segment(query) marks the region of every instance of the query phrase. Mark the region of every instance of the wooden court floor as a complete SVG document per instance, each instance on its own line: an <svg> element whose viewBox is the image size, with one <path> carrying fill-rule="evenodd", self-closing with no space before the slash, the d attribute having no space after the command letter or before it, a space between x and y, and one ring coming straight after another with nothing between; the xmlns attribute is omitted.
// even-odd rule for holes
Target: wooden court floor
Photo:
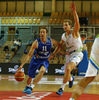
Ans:
<svg viewBox="0 0 99 100"><path fill-rule="evenodd" d="M55 93L60 87L62 83L63 78L62 74L61 76L57 75L59 76L49 75L44 75L39 83L34 87L33 91L42 92L40 91L47 92L53 92ZM14 74L12 75L8 75L0 74L0 91L6 91L4 92L11 91L18 91L22 92L24 89L26 85L26 81L28 76L26 74L24 81L20 82L17 82L14 78ZM84 91L84 93L89 94L95 94L99 95L99 82L98 82L95 80L89 84ZM68 93L72 93L75 87L79 80L83 78L84 77L79 76L75 76L75 79L73 87L71 88L68 87L68 82L65 87L64 94L65 92ZM9 100L7 99L0 99L1 100ZM60 100L64 100L66 99L62 99ZM13 100L15 99L10 99ZM34 100L33 98L32 100ZM48 100L47 98L46 100Z"/></svg>

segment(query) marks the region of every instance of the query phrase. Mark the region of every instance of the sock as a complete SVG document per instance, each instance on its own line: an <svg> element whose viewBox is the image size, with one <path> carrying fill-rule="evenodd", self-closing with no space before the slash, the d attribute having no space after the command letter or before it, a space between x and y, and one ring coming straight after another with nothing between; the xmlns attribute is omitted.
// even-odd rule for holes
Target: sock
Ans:
<svg viewBox="0 0 99 100"><path fill-rule="evenodd" d="M64 91L64 89L66 84L64 82L61 87Z"/></svg>
<svg viewBox="0 0 99 100"><path fill-rule="evenodd" d="M33 77L31 83L31 85L34 79Z"/></svg>
<svg viewBox="0 0 99 100"><path fill-rule="evenodd" d="M30 87L30 85L27 85L27 87Z"/></svg>
<svg viewBox="0 0 99 100"><path fill-rule="evenodd" d="M72 98L68 99L71 100L75 100Z"/></svg>
<svg viewBox="0 0 99 100"><path fill-rule="evenodd" d="M33 84L31 84L31 88L33 89L35 85Z"/></svg>
<svg viewBox="0 0 99 100"><path fill-rule="evenodd" d="M72 76L69 80L70 81L74 80L73 79Z"/></svg>

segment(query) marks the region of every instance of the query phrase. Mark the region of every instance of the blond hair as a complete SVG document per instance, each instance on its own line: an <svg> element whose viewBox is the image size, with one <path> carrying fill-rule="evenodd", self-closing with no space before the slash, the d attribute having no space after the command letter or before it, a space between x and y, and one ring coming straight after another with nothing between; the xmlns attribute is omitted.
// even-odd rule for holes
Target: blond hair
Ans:
<svg viewBox="0 0 99 100"><path fill-rule="evenodd" d="M70 24L68 25L72 25L72 21L68 19L66 19L65 18L64 23L67 22Z"/></svg>

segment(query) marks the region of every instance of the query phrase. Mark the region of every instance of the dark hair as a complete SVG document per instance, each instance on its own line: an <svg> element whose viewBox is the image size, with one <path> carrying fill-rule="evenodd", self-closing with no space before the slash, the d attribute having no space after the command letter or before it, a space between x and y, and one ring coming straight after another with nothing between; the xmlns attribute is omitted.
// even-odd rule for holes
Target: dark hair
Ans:
<svg viewBox="0 0 99 100"><path fill-rule="evenodd" d="M48 29L45 27L41 27L40 30L43 29L47 30L46 31L46 33L48 33Z"/></svg>

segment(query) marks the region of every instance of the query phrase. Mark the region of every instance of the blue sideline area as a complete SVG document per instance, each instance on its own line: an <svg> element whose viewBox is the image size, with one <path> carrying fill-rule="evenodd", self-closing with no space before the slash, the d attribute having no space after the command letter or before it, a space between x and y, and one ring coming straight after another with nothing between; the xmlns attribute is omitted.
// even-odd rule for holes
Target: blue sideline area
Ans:
<svg viewBox="0 0 99 100"><path fill-rule="evenodd" d="M85 45L87 41L95 41L93 40L95 39L90 39L88 40L88 39L84 41L84 43Z"/></svg>
<svg viewBox="0 0 99 100"><path fill-rule="evenodd" d="M83 52L83 56L84 55L82 60L78 66L78 76L85 76L86 71L88 67L88 61L89 63L88 58L88 53L85 49Z"/></svg>

